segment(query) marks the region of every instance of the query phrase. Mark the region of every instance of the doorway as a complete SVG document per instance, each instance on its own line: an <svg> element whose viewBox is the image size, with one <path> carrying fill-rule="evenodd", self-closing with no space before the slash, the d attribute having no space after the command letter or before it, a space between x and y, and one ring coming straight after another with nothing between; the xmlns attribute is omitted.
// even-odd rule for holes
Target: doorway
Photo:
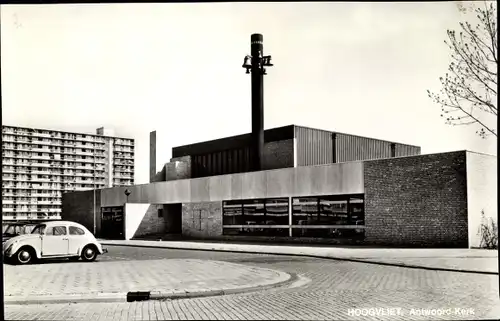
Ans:
<svg viewBox="0 0 500 321"><path fill-rule="evenodd" d="M182 203L177 203L173 204L164 204L164 218L167 235L168 234L180 235L182 232Z"/></svg>
<svg viewBox="0 0 500 321"><path fill-rule="evenodd" d="M125 240L125 231L124 210L123 206L118 206L116 207L103 207L101 211L102 218L101 225L101 237L105 239L116 240Z"/></svg>

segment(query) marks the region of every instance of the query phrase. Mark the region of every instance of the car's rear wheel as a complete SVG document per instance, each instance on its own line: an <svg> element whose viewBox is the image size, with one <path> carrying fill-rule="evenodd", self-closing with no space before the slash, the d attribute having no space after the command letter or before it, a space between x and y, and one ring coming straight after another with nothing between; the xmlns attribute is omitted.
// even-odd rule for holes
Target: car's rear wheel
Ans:
<svg viewBox="0 0 500 321"><path fill-rule="evenodd" d="M30 248L28 247L24 247L20 249L19 249L15 256L15 263L22 265L28 264L34 261L35 257L34 251Z"/></svg>
<svg viewBox="0 0 500 321"><path fill-rule="evenodd" d="M83 261L87 262L91 262L96 260L98 254L97 249L94 245L88 245L82 250L81 257Z"/></svg>

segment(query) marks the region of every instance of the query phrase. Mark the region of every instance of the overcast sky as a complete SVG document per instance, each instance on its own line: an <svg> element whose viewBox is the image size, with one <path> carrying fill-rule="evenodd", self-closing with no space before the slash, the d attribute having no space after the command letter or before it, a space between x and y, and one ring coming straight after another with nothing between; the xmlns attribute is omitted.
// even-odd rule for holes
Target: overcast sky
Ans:
<svg viewBox="0 0 500 321"><path fill-rule="evenodd" d="M250 78L241 66L245 55L250 53L250 34L264 34L264 53L272 55L274 65L265 77L265 129L295 124L421 146L424 154L466 149L496 155L496 139L484 140L475 135L475 127L449 127L440 117L440 107L427 98L426 89L440 90L438 78L447 71L449 52L444 42L447 28L457 28L462 15L453 2L397 3L241 3L42 5L1 6L2 124L94 133L96 128L102 126L113 128L117 136L136 138L136 183L146 183L149 178L149 132L156 129L159 135L158 168L170 159L171 147L250 132L251 128Z"/></svg>

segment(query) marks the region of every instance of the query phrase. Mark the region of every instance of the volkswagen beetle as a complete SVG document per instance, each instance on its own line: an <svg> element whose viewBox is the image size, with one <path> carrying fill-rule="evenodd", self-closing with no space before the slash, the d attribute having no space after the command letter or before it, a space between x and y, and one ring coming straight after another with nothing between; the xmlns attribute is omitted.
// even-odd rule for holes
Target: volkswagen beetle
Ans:
<svg viewBox="0 0 500 321"><path fill-rule="evenodd" d="M108 252L106 251L89 230L82 225L74 222L66 221L50 221L37 225L30 234L19 235L8 240L3 244L3 250L4 260L13 262L19 264L27 264L37 260L61 258L68 258L75 261L81 259L88 262L94 261L98 256Z"/></svg>

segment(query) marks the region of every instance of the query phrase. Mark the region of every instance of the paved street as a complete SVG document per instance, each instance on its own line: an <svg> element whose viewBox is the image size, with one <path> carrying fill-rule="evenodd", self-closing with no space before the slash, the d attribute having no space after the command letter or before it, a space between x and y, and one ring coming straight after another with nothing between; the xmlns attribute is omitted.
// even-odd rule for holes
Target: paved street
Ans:
<svg viewBox="0 0 500 321"><path fill-rule="evenodd" d="M47 320L138 320L184 319L257 319L388 320L436 320L500 318L500 301L498 297L498 276L467 273L424 270L312 258L271 255L175 250L109 246L110 253L101 257L100 261L104 268L117 263L134 264L182 259L220 261L270 269L299 274L300 278L298 282L287 286L263 291L212 297L166 301L151 301L127 303L92 303L29 305L6 305L6 318L10 320L30 319ZM69 265L75 263L50 263L57 265Z"/></svg>

